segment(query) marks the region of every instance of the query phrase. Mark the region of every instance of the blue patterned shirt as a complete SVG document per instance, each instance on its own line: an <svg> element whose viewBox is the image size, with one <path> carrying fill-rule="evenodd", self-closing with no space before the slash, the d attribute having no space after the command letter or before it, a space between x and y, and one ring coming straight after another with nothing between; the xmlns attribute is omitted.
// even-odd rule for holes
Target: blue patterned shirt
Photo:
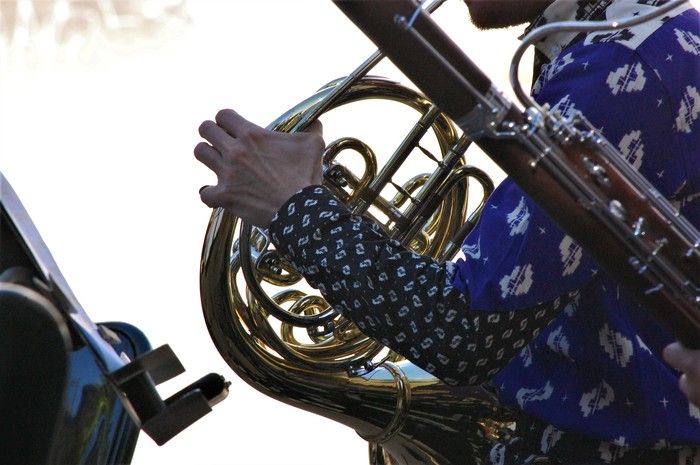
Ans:
<svg viewBox="0 0 700 465"><path fill-rule="evenodd" d="M700 443L700 410L690 404L677 387L678 375L661 360L661 350L674 339L609 276L511 181L505 180L494 193L476 230L467 239L463 247L466 260L459 260L454 284L470 297L471 308L515 310L528 307L579 288L581 296L494 378L503 402L523 410L565 431L576 432L615 443L619 448L608 455L623 454L626 447L658 447ZM635 168L639 170L696 225L700 226L700 20L697 11L686 5L659 19L624 31L591 33L585 37L553 37L538 47L551 61L543 66L533 90L538 103L548 103L566 116L577 110L593 122ZM584 6L594 3L610 18L626 17L655 8L655 1L575 2L562 0L554 3L548 12L559 19L572 19ZM573 38L574 43L565 48L560 45Z"/></svg>
<svg viewBox="0 0 700 465"><path fill-rule="evenodd" d="M678 375L661 360L660 352L673 338L610 277L511 181L505 180L493 194L478 225L462 246L466 258L444 265L411 252L382 234L381 229L370 221L350 214L326 189L313 185L294 196L278 213L271 226L272 239L280 253L308 279L338 311L356 323L365 332L450 384L479 383L493 376L502 401L560 429L602 440L600 455L607 462L623 456L629 448L657 448L700 444L700 410L692 406L677 388ZM533 92L540 103L548 102L564 115L580 109L618 148L623 156L653 182L695 226L700 226L700 97L699 89L700 27L699 13L686 5L657 20L623 32L591 34L584 37L568 34L551 37L537 46L544 64ZM557 0L545 12L546 19L622 18L657 6L658 0L608 0L586 1ZM553 429L541 451L553 446L560 434Z"/></svg>

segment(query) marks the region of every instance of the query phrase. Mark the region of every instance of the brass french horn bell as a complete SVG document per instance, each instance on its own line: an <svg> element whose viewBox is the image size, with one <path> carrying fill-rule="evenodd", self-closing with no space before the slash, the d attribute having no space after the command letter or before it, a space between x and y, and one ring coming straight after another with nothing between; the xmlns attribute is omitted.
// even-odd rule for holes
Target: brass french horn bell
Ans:
<svg viewBox="0 0 700 465"><path fill-rule="evenodd" d="M236 374L260 392L286 403L345 424L370 443L370 464L479 464L486 448L501 436L513 417L497 404L492 393L481 387L451 388L363 334L302 282L303 278L275 252L266 231L244 223L222 209L214 209L208 226L201 259L200 280L202 304L207 327L219 352ZM484 171L464 163L464 154L470 142L438 108L417 92L385 78L364 76L382 57L376 53L347 78L331 82L270 124L267 129L289 132L302 130L323 114L341 106L368 99L388 100L416 111L420 118L381 168L371 147L358 139L348 136L329 143L324 154L324 184L356 214L367 216L377 222L386 234L419 253L444 261L454 257L466 235L474 225L494 185ZM430 158L436 167L432 173L419 174L400 184L393 178L410 155ZM337 162L340 154L348 149L359 154L365 165L360 174ZM475 208L469 211L470 180L480 184L483 195ZM420 144L429 131L435 135L439 152L436 156ZM380 195L387 190L396 191L391 199Z"/></svg>

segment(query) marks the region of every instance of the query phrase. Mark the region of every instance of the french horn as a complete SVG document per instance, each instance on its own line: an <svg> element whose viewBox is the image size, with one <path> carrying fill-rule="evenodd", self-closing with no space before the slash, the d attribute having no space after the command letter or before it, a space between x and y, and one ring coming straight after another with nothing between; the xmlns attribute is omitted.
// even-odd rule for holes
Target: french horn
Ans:
<svg viewBox="0 0 700 465"><path fill-rule="evenodd" d="M547 33L622 29L646 21L681 5L686 0L675 0L646 15L613 22L551 23L527 34L510 70L524 112L499 94L488 79L411 0L394 0L369 8L366 2L335 2L418 86L426 89L507 173L563 227L623 284L637 291L642 303L658 313L685 345L696 348L700 298L697 285L700 233L640 176L581 114L569 119L530 100L517 82L518 62L523 50ZM201 292L206 323L218 350L236 373L255 388L276 399L348 425L370 443L370 461L373 465L462 464L479 465L490 443L507 438L515 416L499 406L486 387L453 389L367 338L317 296L292 288L269 295L270 287L299 285L301 277L275 254L265 231L250 227L220 209L213 212L204 244L201 266ZM467 218L468 181L477 181L487 197L494 187L485 173L464 163L464 152L470 141L423 96L386 79L365 77L382 55L375 54L346 79L333 82L270 125L273 130L300 131L326 111L367 98L390 99L419 111L420 119L380 170L370 147L355 138L344 138L329 145L324 156L324 182L354 213L371 216L392 237L410 248L441 260L451 259L484 205L484 199ZM421 152L436 162L437 170L399 185L392 177L412 152ZM367 163L361 176L336 163L337 154L345 149L359 152ZM419 143L429 128L437 134L441 154L434 156ZM380 196L390 184L398 192L390 201ZM644 232L647 217L655 219L654 234ZM434 83L436 68L444 75L439 86ZM630 206L629 213L621 214L618 205ZM598 233L589 237L580 232L594 230Z"/></svg>
<svg viewBox="0 0 700 465"><path fill-rule="evenodd" d="M214 209L207 229L201 258L200 283L204 317L213 342L224 359L239 377L267 396L349 426L368 442L371 465L480 464L486 448L509 432L514 417L497 403L492 392L483 387L452 388L365 336L310 289L295 289L303 284L303 278L276 253L265 230L252 227L222 209ZM321 116L337 108L368 99L388 100L418 112L418 120L382 168L370 146L355 137L344 137L330 143L323 154L324 184L354 212L373 218L387 234L417 252L444 261L455 257L464 238L475 224L489 194L494 190L493 182L483 170L465 163L465 152L470 142L434 104L417 92L388 79L366 75L383 57L378 51L347 77L330 83L271 123L267 129L288 132L301 131ZM409 157L417 154L433 161L436 170L428 174L418 174L400 184L393 177ZM344 150L358 153L365 163L361 175L337 161ZM420 143L428 132L435 134L439 153L435 155ZM470 184L480 185L481 199L470 209ZM396 192L391 199L380 195L389 189Z"/></svg>

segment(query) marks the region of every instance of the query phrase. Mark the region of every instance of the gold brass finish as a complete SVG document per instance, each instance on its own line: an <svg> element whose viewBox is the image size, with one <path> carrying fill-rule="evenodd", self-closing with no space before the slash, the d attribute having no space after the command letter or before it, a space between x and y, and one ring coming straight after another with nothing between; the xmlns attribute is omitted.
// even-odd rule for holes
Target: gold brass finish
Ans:
<svg viewBox="0 0 700 465"><path fill-rule="evenodd" d="M499 407L491 393L480 387L453 389L363 335L353 324L334 312L322 297L288 287L301 284L301 276L277 255L264 231L245 225L224 210L216 209L212 215L204 242L201 265L201 296L205 319L212 338L223 358L240 377L264 394L291 405L336 420L352 428L371 443L370 460L374 465L479 464L485 448L499 437L499 426L510 420L510 414ZM437 108L419 94L384 78L359 78L329 104L327 100L337 86L348 82L334 81L269 125L270 130L293 131L306 126L317 114L318 105L327 105L326 110L359 100L377 98L398 102L420 112L420 119L384 166L380 168L371 148L355 138L343 138L329 144L324 155L324 183L355 213L374 218L387 234L415 250L445 260L453 257L484 205L485 199L493 190L493 183L483 171L462 162L469 142ZM413 150L422 151L439 166L433 174L419 174L400 186L391 179ZM344 149L359 152L366 166L359 178L335 160ZM484 198L467 219L468 180L476 180L482 187ZM418 144L427 131L434 131L441 155L433 156ZM379 194L390 184L398 192L389 200ZM273 287L285 287L269 297ZM385 220L376 217L377 210Z"/></svg>

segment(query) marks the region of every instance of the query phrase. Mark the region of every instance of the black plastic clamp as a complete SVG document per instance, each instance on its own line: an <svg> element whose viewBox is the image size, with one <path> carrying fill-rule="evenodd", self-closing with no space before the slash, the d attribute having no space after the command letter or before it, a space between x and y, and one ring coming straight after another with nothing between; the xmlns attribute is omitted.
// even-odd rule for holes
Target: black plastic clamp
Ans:
<svg viewBox="0 0 700 465"><path fill-rule="evenodd" d="M220 375L211 373L198 380L166 399L162 399L155 386L186 371L169 345L164 345L142 355L109 375L122 398L124 404L134 420L158 445L162 445L193 423L211 411L213 406L227 396L229 383Z"/></svg>

